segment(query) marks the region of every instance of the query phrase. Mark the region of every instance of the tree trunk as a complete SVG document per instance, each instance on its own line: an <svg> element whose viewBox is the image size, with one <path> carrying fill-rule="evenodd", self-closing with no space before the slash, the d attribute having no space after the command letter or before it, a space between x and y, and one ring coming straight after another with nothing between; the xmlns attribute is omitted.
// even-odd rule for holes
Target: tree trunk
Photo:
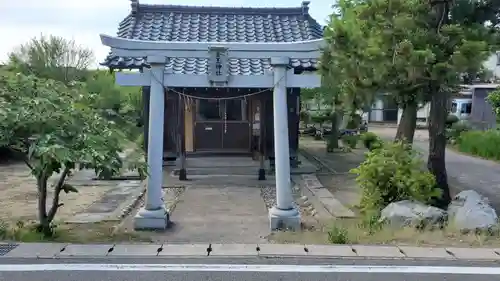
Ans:
<svg viewBox="0 0 500 281"><path fill-rule="evenodd" d="M48 213L47 218L49 225L52 223L58 210L63 204L58 202L60 202L60 195L63 189L66 179L70 172L70 168L66 167L65 167L59 179L54 188L54 193L52 203L52 205L49 212Z"/></svg>
<svg viewBox="0 0 500 281"><path fill-rule="evenodd" d="M348 123L349 125L350 117L350 112L348 111L344 111L342 115L342 121L340 127L340 129L347 129Z"/></svg>
<svg viewBox="0 0 500 281"><path fill-rule="evenodd" d="M450 191L447 180L447 174L445 160L446 142L445 125L447 114L447 107L448 95L434 90L431 97L430 119L428 131L429 131L429 143L428 170L435 176L437 188L441 189L442 193L440 198L436 198L434 205L440 208L446 209L451 201Z"/></svg>
<svg viewBox="0 0 500 281"><path fill-rule="evenodd" d="M333 152L334 150L339 148L338 140L339 138L339 124L338 115L336 110L335 107L331 114L331 119L332 127L330 137L328 138L327 147L327 152Z"/></svg>
<svg viewBox="0 0 500 281"><path fill-rule="evenodd" d="M416 123L418 107L416 103L411 102L403 106L403 110L402 114L397 130L395 141L404 141L409 144L413 143L416 127Z"/></svg>
<svg viewBox="0 0 500 281"><path fill-rule="evenodd" d="M50 226L50 222L47 216L46 199L47 201L47 178L43 174L37 177L38 200L38 216L39 224L37 230L45 235L49 236L53 233Z"/></svg>
<svg viewBox="0 0 500 281"><path fill-rule="evenodd" d="M429 145L428 168L431 173L435 176L437 188L441 189L442 193L440 197L435 199L433 205L446 210L451 200L450 191L448 186L445 159L446 143L447 143L445 131L446 131L446 122L448 105L448 93L441 90L439 85L434 84L437 82L429 82L429 94L431 94L430 122L428 130L429 132ZM430 3L433 11L430 15L430 22L434 25L436 34L440 32L441 28L449 22L450 6L449 1L436 1Z"/></svg>

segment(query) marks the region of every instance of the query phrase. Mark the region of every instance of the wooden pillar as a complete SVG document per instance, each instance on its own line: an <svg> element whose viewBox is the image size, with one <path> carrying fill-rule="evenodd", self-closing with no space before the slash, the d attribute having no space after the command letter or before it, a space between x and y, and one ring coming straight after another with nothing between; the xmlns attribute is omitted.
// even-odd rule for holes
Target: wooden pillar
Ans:
<svg viewBox="0 0 500 281"><path fill-rule="evenodd" d="M265 140L266 136L265 135L265 126L266 122L264 122L265 114L265 100L264 98L265 96L261 94L258 98L259 98L259 109L260 127L259 142L258 146L259 154L259 165L258 180L266 180L265 161L265 146L266 148Z"/></svg>
<svg viewBox="0 0 500 281"><path fill-rule="evenodd" d="M148 150L149 120L150 100L150 87L146 86L145 86L143 87L142 88L142 92L143 112L142 116L143 120L143 139L144 144L143 148L146 153Z"/></svg>
<svg viewBox="0 0 500 281"><path fill-rule="evenodd" d="M187 180L186 164L186 160L185 137L185 124L184 120L185 114L184 97L178 94L178 116L177 131L178 139L177 144L178 152L180 159L179 180L183 181Z"/></svg>

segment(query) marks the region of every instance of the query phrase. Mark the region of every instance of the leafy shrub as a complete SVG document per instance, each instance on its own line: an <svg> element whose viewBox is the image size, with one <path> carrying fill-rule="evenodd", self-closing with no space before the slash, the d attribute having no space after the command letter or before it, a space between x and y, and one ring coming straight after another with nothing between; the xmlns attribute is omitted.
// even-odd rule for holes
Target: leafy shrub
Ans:
<svg viewBox="0 0 500 281"><path fill-rule="evenodd" d="M500 89L496 89L495 91L490 92L486 98L487 102L491 105L497 117L497 119L500 115Z"/></svg>
<svg viewBox="0 0 500 281"><path fill-rule="evenodd" d="M361 139L365 147L371 151L372 150L378 148L382 145L382 141L375 133L371 132L367 132L361 135Z"/></svg>
<svg viewBox="0 0 500 281"><path fill-rule="evenodd" d="M346 126L347 129L355 129L359 128L360 125L362 120L361 115L357 114L353 114L355 115L352 115L349 121Z"/></svg>
<svg viewBox="0 0 500 281"><path fill-rule="evenodd" d="M451 127L451 126L459 121L459 119L456 115L450 114L447 116L446 123L446 127Z"/></svg>
<svg viewBox="0 0 500 281"><path fill-rule="evenodd" d="M374 212L370 213L365 213L358 225L361 229L365 229L368 233L368 234L372 234L381 230L383 226L383 222L380 221L380 214L377 212Z"/></svg>
<svg viewBox="0 0 500 281"><path fill-rule="evenodd" d="M435 179L433 175L427 171L423 169L424 165L417 152L411 149L411 147L402 143L386 143L381 147L368 153L365 161L358 167L350 171L357 176L356 180L362 189L362 197L360 203L360 210L364 215L374 216L380 212L383 208L392 202L408 199L412 199L425 203L429 203L433 199L440 196L440 190L435 188Z"/></svg>
<svg viewBox="0 0 500 281"><path fill-rule="evenodd" d="M448 140L453 141L457 140L463 132L470 130L470 128L468 124L464 122L456 122L458 123L454 123L451 127L446 130L447 138Z"/></svg>
<svg viewBox="0 0 500 281"><path fill-rule="evenodd" d="M335 244L345 244L349 243L349 237L347 229L335 225L331 227L331 228L328 232L328 239L330 243Z"/></svg>
<svg viewBox="0 0 500 281"><path fill-rule="evenodd" d="M488 130L486 131L466 131L461 133L459 138L457 142L459 151L470 154L479 156L484 158L496 160L500 160L500 132L496 130Z"/></svg>
<svg viewBox="0 0 500 281"><path fill-rule="evenodd" d="M359 136L357 135L346 134L341 137L342 143L343 143L345 147L347 147L351 149L355 149L359 140Z"/></svg>
<svg viewBox="0 0 500 281"><path fill-rule="evenodd" d="M137 138L135 142L136 144L137 145L142 148L145 149L145 142L144 133L140 134Z"/></svg>
<svg viewBox="0 0 500 281"><path fill-rule="evenodd" d="M329 121L330 120L330 116L329 112L322 112L320 113L315 115L311 115L311 121L314 123L318 124L322 124Z"/></svg>

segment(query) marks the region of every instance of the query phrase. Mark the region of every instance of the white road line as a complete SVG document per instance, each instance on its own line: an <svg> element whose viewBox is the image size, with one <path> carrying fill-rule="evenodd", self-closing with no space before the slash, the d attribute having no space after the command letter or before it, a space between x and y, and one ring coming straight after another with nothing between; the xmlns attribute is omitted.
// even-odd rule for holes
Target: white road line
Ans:
<svg viewBox="0 0 500 281"><path fill-rule="evenodd" d="M443 274L464 275L468 274L473 275L500 275L500 267L478 267L438 266L378 266L320 265L255 265L223 264L0 264L0 272L27 272L50 271L124 271L163 272L270 272L293 273L385 273L414 274Z"/></svg>

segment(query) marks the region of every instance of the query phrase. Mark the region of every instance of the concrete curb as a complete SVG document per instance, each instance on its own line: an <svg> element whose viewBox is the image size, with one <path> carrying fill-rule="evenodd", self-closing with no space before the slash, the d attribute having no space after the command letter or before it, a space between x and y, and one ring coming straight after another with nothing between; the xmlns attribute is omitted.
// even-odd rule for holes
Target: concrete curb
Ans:
<svg viewBox="0 0 500 281"><path fill-rule="evenodd" d="M320 223L324 220L332 220L332 215L328 212L324 206L320 201L309 189L305 187L305 183L301 176L296 175L291 177L293 184L299 188L302 196L296 200L300 206L304 206L309 203L312 204L312 208L311 213L313 217L316 221ZM315 212L315 214L312 213Z"/></svg>
<svg viewBox="0 0 500 281"><path fill-rule="evenodd" d="M297 177L292 177L295 183L300 186L304 189L305 193L312 195L322 206L331 216L338 218L355 218L356 216L354 212L345 206L338 200L333 195L330 191L321 184L316 175L312 174L308 174L306 175L301 175L301 180Z"/></svg>
<svg viewBox="0 0 500 281"><path fill-rule="evenodd" d="M140 185L140 192L137 193L133 195L131 200L128 202L126 204L121 210L121 212L119 216L120 219L122 219L129 215L132 210L137 207L137 206L139 202L143 197L146 192L146 181L143 181Z"/></svg>
<svg viewBox="0 0 500 281"><path fill-rule="evenodd" d="M244 258L259 257L263 258L280 257L299 257L349 259L390 259L431 260L500 261L500 249L484 248L427 247L399 246L351 245L309 245L287 244L165 244L85 244L37 243L0 243L0 258L48 258L52 259L69 258L103 258L110 257L119 258L144 257L153 258L157 257L166 258L175 258L240 257Z"/></svg>

